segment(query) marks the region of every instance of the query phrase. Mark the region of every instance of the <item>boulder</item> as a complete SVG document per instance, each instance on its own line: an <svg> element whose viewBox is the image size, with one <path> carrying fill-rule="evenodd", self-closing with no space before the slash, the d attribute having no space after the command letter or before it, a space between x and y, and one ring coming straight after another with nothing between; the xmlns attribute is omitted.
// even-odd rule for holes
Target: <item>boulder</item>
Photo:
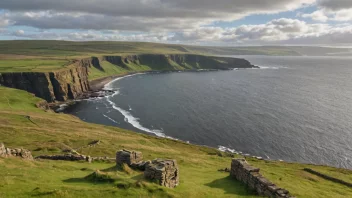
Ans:
<svg viewBox="0 0 352 198"><path fill-rule="evenodd" d="M167 160L158 159L154 160L145 166L145 170L144 175L145 178L150 180L155 181L160 185L165 187L172 188L176 187L179 183L179 169L176 160Z"/></svg>
<svg viewBox="0 0 352 198"><path fill-rule="evenodd" d="M116 153L116 165L119 165L126 164L130 166L133 164L137 164L141 162L143 160L143 156L141 152L136 151L122 150L121 150Z"/></svg>

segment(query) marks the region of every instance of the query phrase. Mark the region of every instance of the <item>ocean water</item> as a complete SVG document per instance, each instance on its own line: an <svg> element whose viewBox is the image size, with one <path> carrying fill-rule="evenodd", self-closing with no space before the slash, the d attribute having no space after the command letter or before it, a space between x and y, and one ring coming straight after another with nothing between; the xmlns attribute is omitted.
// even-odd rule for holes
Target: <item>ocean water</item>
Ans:
<svg viewBox="0 0 352 198"><path fill-rule="evenodd" d="M242 56L252 63L261 67L261 69L243 69L231 71L191 72L148 74L136 75L118 79L108 84L105 88L114 90L115 94L104 98L81 101L68 112L86 121L114 126L163 137L173 138L201 145L205 145L270 159L327 165L352 169L352 57L288 57Z"/></svg>

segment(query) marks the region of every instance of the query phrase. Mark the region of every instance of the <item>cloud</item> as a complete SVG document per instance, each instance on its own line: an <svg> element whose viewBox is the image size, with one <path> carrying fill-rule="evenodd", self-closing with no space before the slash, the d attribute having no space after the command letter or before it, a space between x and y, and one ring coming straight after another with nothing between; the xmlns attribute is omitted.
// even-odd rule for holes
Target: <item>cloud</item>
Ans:
<svg viewBox="0 0 352 198"><path fill-rule="evenodd" d="M348 43L352 43L352 25L347 24L347 25L334 27L327 24L311 24L295 19L280 18L269 22L265 24L253 25L243 25L236 28L213 28L209 27L205 28L201 28L192 32L180 32L170 39L180 42L184 41L211 42L216 42L226 44L301 44L327 44Z"/></svg>
<svg viewBox="0 0 352 198"><path fill-rule="evenodd" d="M312 4L316 0L262 0L258 1L238 0L219 0L215 1L211 0L140 0L91 0L82 2L81 0L14 0L0 0L0 8L7 10L8 20L12 21L15 25L24 25L46 29L54 28L69 29L119 30L152 31L183 29L188 29L203 26L211 23L215 21L232 21L253 14L258 14L262 13L267 14L296 9L307 4Z"/></svg>
<svg viewBox="0 0 352 198"><path fill-rule="evenodd" d="M302 14L301 16L304 18L310 18L315 21L319 21L324 22L328 21L329 17L322 11L320 10L318 10L314 12L309 14Z"/></svg>
<svg viewBox="0 0 352 198"><path fill-rule="evenodd" d="M49 40L59 40L82 41L113 41L111 40L118 41L138 41L161 42L165 42L169 39L169 35L165 33L137 33L125 35L125 34L113 31L109 31L109 34L105 34L98 31L91 31L69 32L60 33L49 31L41 31L28 33L22 30L18 30L10 32L6 31L6 35L13 36L17 37L17 38Z"/></svg>
<svg viewBox="0 0 352 198"><path fill-rule="evenodd" d="M254 25L244 25L234 28L208 27L200 27L193 30L181 30L173 33L167 32L137 32L111 31L91 31L91 30L59 33L52 31L25 32L20 30L10 34L19 38L34 39L49 39L81 41L93 40L120 41L143 41L156 42L179 43L196 44L219 45L279 45L283 44L304 45L317 44L328 45L345 44L352 43L352 24L345 24L334 26L323 23L315 23L311 24L297 19L280 18L264 24Z"/></svg>
<svg viewBox="0 0 352 198"><path fill-rule="evenodd" d="M9 25L10 24L10 20L5 17L5 15L1 15L0 13L0 27L4 27Z"/></svg>
<svg viewBox="0 0 352 198"><path fill-rule="evenodd" d="M1 0L0 7L1 8L13 11L35 11L52 10L58 12L74 12L99 14L115 16L151 17L156 18L163 17L192 18L215 17L229 15L231 16L251 12L266 12L264 13L283 11L296 9L306 3L311 4L316 0L262 0L258 1L238 0L219 0L215 1L211 0L176 0L107 0L91 0L87 1L75 0L29 0Z"/></svg>
<svg viewBox="0 0 352 198"><path fill-rule="evenodd" d="M300 15L304 18L311 18L312 20L324 22L329 21L343 22L352 21L352 0L317 0L317 5L319 9L318 10L314 12L309 14L306 14Z"/></svg>
<svg viewBox="0 0 352 198"><path fill-rule="evenodd" d="M350 0L317 0L317 5L322 8L324 9L336 11L336 10L340 10L352 8L352 1Z"/></svg>

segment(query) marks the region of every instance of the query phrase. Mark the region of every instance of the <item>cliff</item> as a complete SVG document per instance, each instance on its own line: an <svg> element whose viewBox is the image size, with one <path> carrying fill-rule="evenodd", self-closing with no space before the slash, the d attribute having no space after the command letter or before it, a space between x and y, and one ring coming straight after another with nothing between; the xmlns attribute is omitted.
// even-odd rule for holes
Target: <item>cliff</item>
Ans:
<svg viewBox="0 0 352 198"><path fill-rule="evenodd" d="M37 72L28 72L14 73L16 72L2 73L0 75L0 84L9 87L24 90L34 94L38 97L42 98L49 102L58 101L64 101L68 99L72 99L76 98L81 94L89 90L88 73L88 68L78 64L78 65L71 68L60 71L54 72L45 72L41 73Z"/></svg>
<svg viewBox="0 0 352 198"><path fill-rule="evenodd" d="M183 70L206 69L219 69L242 68L250 68L254 66L244 59L205 56L199 55L173 54L175 55L155 54L143 54L141 55L113 56L93 57L74 61L74 63L66 68L58 71L48 72L9 72L0 74L0 84L9 87L24 90L34 94L38 97L42 98L49 102L58 101L65 101L69 99L75 99L90 89L89 82L89 75L94 74L94 78L99 78L126 73L156 70Z"/></svg>

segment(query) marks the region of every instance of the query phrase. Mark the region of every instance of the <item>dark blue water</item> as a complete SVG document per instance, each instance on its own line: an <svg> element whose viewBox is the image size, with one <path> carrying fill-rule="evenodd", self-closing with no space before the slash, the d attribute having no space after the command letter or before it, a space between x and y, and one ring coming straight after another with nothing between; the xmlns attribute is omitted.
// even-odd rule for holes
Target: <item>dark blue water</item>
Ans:
<svg viewBox="0 0 352 198"><path fill-rule="evenodd" d="M279 160L321 164L352 169L352 58L347 57L274 57L248 56L247 59L256 65L262 66L262 69L247 69L231 71L203 72L192 72L136 75L115 81L108 86L116 91L115 95L101 99L81 102L70 112L86 121L125 128L140 132L175 138L197 144L210 146L218 148L222 146L256 156Z"/></svg>

